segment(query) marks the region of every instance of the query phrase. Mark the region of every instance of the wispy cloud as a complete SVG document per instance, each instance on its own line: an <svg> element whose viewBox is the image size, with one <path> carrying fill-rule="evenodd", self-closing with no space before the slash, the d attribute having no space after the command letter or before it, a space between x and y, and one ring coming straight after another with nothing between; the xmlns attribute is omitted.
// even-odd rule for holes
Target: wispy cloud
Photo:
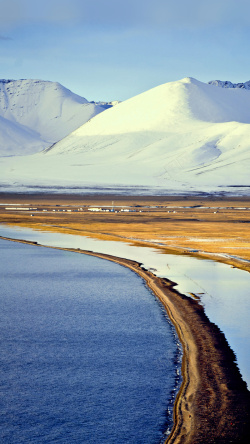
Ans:
<svg viewBox="0 0 250 444"><path fill-rule="evenodd" d="M71 24L75 22L85 25L135 27L170 27L199 28L203 26L214 26L228 24L250 24L250 5L248 0L211 0L205 3L198 0L121 0L45 0L42 2L35 2L31 0L0 0L0 6L1 10L0 23L3 29L10 27L23 25L29 23L56 23Z"/></svg>
<svg viewBox="0 0 250 444"><path fill-rule="evenodd" d="M0 36L0 40L6 41L11 40L13 39L7 36L1 35Z"/></svg>

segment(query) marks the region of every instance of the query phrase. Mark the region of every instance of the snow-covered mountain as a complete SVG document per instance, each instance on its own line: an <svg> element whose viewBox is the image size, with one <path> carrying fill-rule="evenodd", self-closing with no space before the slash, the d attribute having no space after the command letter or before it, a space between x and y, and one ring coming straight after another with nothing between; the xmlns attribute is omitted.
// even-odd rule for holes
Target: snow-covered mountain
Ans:
<svg viewBox="0 0 250 444"><path fill-rule="evenodd" d="M0 80L0 155L31 154L40 151L61 139L90 119L107 108L109 104L104 104L89 103L86 99L75 94L58 83L38 80Z"/></svg>
<svg viewBox="0 0 250 444"><path fill-rule="evenodd" d="M209 81L208 84L209 84L225 88L238 88L243 89L250 90L250 81L248 81L244 83L233 83L229 81L213 80L211 81Z"/></svg>
<svg viewBox="0 0 250 444"><path fill-rule="evenodd" d="M119 104L98 115L53 146L36 155L2 160L0 167L0 174L2 186L10 190L43 188L73 190L106 189L128 192L160 192L164 193L202 191L212 192L225 191L248 193L250 184L250 92L246 90L221 88L189 78L159 86Z"/></svg>

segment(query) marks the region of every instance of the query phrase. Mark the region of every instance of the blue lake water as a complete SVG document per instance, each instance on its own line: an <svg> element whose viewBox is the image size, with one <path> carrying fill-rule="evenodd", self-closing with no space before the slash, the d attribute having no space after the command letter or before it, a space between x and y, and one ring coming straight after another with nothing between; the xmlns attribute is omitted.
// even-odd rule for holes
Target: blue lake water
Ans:
<svg viewBox="0 0 250 444"><path fill-rule="evenodd" d="M250 302L250 273L212 260L199 259L183 255L165 254L156 249L148 247L139 247L122 242L97 240L78 235L72 235L39 231L25 228L16 227L0 224L0 234L7 237L35 241L41 244L65 248L79 248L112 255L134 260L140 263L159 277L165 277L178 284L177 290L189 296L191 292L198 295L209 319L217 325L223 332L236 356L238 365L243 378L247 383L250 390L250 355L249 351L250 345L249 324Z"/></svg>
<svg viewBox="0 0 250 444"><path fill-rule="evenodd" d="M161 442L165 431L172 427L172 409L176 391L180 383L177 376L181 358L179 345L173 328L162 307L140 278L129 269L107 261L83 255L0 240L1 266L1 287L0 304L1 316L0 333L1 343L0 347L1 361L0 379L1 417L0 441L5 444L36 443L108 443L151 444Z"/></svg>

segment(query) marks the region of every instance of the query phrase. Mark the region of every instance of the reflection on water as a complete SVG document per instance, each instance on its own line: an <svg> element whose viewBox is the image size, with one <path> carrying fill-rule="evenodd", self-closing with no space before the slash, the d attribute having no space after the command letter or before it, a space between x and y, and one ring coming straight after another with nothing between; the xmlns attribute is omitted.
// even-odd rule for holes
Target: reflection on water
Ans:
<svg viewBox="0 0 250 444"><path fill-rule="evenodd" d="M177 375L181 358L174 330L161 306L137 275L127 268L94 257L0 240L1 256L1 292L0 299L1 321L1 384L0 388L1 404L1 421L0 442L5 443L101 443L114 444L121 443L148 444L159 443L167 427L172 425L172 414L167 417L167 407L171 410L178 386Z"/></svg>
<svg viewBox="0 0 250 444"><path fill-rule="evenodd" d="M249 328L250 296L250 273L229 266L215 261L170 254L163 254L158 250L152 248L132 246L126 243L120 242L95 240L81 236L69 235L54 233L33 231L26 229L15 229L1 225L0 230L1 235L15 238L23 238L52 246L58 246L68 248L80 248L122 257L140 262L146 269L154 269L154 273L158 276L167 278L178 283L177 289L184 294L194 293L199 294L207 314L211 321L217 324L224 333L231 347L235 352L240 370L244 380L250 385L250 358L249 349L250 341Z"/></svg>

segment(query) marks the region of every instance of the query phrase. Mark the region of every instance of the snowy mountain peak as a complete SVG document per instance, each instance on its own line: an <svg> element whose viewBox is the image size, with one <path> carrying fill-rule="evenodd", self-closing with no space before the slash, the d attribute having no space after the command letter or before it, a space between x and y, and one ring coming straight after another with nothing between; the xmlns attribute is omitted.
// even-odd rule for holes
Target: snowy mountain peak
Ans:
<svg viewBox="0 0 250 444"><path fill-rule="evenodd" d="M229 81L213 80L211 81L209 81L208 84L218 86L224 88L234 88L250 90L250 81L248 81L244 83L233 83Z"/></svg>
<svg viewBox="0 0 250 444"><path fill-rule="evenodd" d="M26 94L30 96L32 95L36 95L36 98L45 91L51 92L55 91L56 92L55 96L63 96L74 100L79 103L88 103L88 101L84 98L71 92L71 91L60 84L61 83L48 81L33 79L24 79L20 80L0 80L0 91L2 92L4 91L8 96L15 94L15 95Z"/></svg>
<svg viewBox="0 0 250 444"><path fill-rule="evenodd" d="M34 155L1 159L0 166L0 185L8 190L22 189L77 190L112 190L137 193L154 190L166 193L199 191L234 192L238 189L245 192L249 190L250 150L250 95L246 89L238 88L219 88L188 77L179 81L163 84L123 102L95 116L48 149ZM15 106L20 99L19 110L25 105L25 117L29 113L29 119L33 119L33 128L41 128L55 130L57 121L60 129L70 121L70 115L77 117L91 105L96 110L94 103L77 103L70 94L55 85L51 86L43 84L42 93L37 96L34 84L34 95L14 94ZM11 94L12 83L6 83L5 90L8 95L7 110L13 118L17 116ZM0 116L0 129L11 131L17 123ZM22 135L21 131L24 127L19 124L19 143ZM34 96L39 98L39 107ZM30 129L29 137L34 137ZM8 128L2 121L8 122Z"/></svg>
<svg viewBox="0 0 250 444"><path fill-rule="evenodd" d="M40 80L6 80L2 79L0 82L0 151L1 155L25 154L34 153L43 149L51 145L64 137L86 122L97 114L104 111L105 108L94 103L89 103L85 98L75 94L57 82L53 82Z"/></svg>
<svg viewBox="0 0 250 444"><path fill-rule="evenodd" d="M190 83L196 84L201 83L198 80L192 77L186 77L184 78L179 81L178 82L186 84L192 84Z"/></svg>

